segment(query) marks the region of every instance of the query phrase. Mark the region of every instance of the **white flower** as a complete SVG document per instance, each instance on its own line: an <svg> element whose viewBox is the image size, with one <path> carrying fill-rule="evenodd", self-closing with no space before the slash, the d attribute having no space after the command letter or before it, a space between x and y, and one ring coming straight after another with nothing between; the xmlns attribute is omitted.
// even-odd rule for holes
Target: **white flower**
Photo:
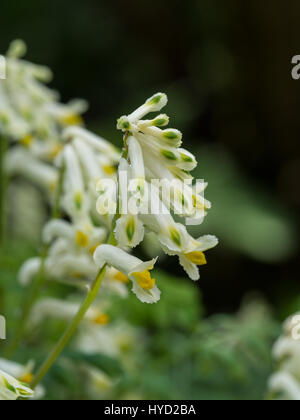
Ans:
<svg viewBox="0 0 300 420"><path fill-rule="evenodd" d="M103 154L109 157L113 162L117 163L120 159L120 155L116 148L112 145L106 140L101 137L94 134L83 128L79 127L73 127L66 128L63 134L65 141L69 141L75 138L80 139L84 141L88 144L95 150L99 153Z"/></svg>
<svg viewBox="0 0 300 420"><path fill-rule="evenodd" d="M29 152L18 147L15 147L9 151L6 155L5 162L5 168L7 172L10 176L19 175L23 176L37 185L41 187L49 193L53 194L55 191L58 185L59 174L57 169L54 167L37 159L29 153Z"/></svg>
<svg viewBox="0 0 300 420"><path fill-rule="evenodd" d="M215 236L207 235L195 240L187 231L186 227L181 224L175 222L170 212L160 200L157 190L152 185L151 192L151 200L152 206L155 205L159 210L155 211L148 215L141 217L148 229L156 233L162 247L166 254L173 256L178 255L181 264L192 280L197 281L200 277L198 267L199 266L206 264L206 258L204 252L214 247L218 244L218 240Z"/></svg>
<svg viewBox="0 0 300 420"><path fill-rule="evenodd" d="M144 262L137 258L116 247L108 245L100 245L95 252L94 257L96 264L100 269L106 265L116 268L118 270L131 280L133 284L133 288L132 290L143 303L156 303L160 298L160 292L155 283L155 280L151 277L150 270L152 270L156 262L156 258L148 262Z"/></svg>
<svg viewBox="0 0 300 420"><path fill-rule="evenodd" d="M75 302L56 299L46 298L37 302L34 307L30 318L30 322L34 325L38 325L42 323L45 319L50 318L64 320L68 321L73 319L80 307L80 302ZM85 322L88 322L98 326L102 326L108 324L110 319L106 312L108 307L107 303L103 303L100 305L94 305L90 307L84 318Z"/></svg>
<svg viewBox="0 0 300 420"><path fill-rule="evenodd" d="M33 361L30 361L25 365L20 364L6 359L0 358L0 369L16 379L25 385L30 385L34 378L33 372L35 364ZM45 390L43 386L39 385L35 390L33 396L36 401L44 397L45 393Z"/></svg>
<svg viewBox="0 0 300 420"><path fill-rule="evenodd" d="M34 393L26 384L18 380L4 372L0 369L0 400L16 400L19 398L28 398L33 397Z"/></svg>
<svg viewBox="0 0 300 420"><path fill-rule="evenodd" d="M196 240L189 235L185 226L175 222L171 212L181 217L187 217L187 224L201 224L211 205L203 196L207 183L192 185L193 177L188 173L197 167L196 158L189 152L181 147L182 143L182 133L175 129L161 129L170 123L168 116L162 114L151 120L141 120L150 112L160 111L167 103L166 95L159 93L151 98L142 106L130 115L121 117L118 121L117 128L125 133L125 141L128 151L127 155L121 161L119 171L119 189L121 198L120 203L120 216L116 228L116 238L120 247L135 247L143 240L145 229L156 234L164 252L170 255L178 255L182 265L192 280L198 280L200 276L198 266L206 263L204 252L216 246L218 242L216 237L208 235ZM128 204L125 213L123 203L123 202L134 204L131 208ZM127 176L129 180L128 185L124 180Z"/></svg>
<svg viewBox="0 0 300 420"><path fill-rule="evenodd" d="M131 173L128 163L125 159L121 159L119 169L119 180L120 210L119 208L120 216L117 222L115 233L119 246L124 248L128 247L133 248L140 244L144 237L145 232L143 224L138 217L139 207L143 206L142 201L144 197L145 187L145 180L143 176L143 166L139 167L140 160L138 158L135 166L135 158L133 157L132 161L135 174L139 178L135 178L138 185L134 185L132 189L128 186L128 182L132 181L128 177Z"/></svg>
<svg viewBox="0 0 300 420"><path fill-rule="evenodd" d="M121 321L114 324L109 324L101 328L96 328L91 324L86 324L85 328L80 329L78 337L75 344L76 349L86 354L104 354L113 357L122 358L122 356L126 351L131 353L131 349L136 349L139 342L138 330L125 322Z"/></svg>
<svg viewBox="0 0 300 420"><path fill-rule="evenodd" d="M88 107L87 102L82 100L72 101L66 105L65 104L53 103L47 104L45 108L47 112L63 126L74 126L83 124L83 120L81 114L87 111Z"/></svg>
<svg viewBox="0 0 300 420"><path fill-rule="evenodd" d="M78 158L76 153L72 145L65 145L63 155L66 168L65 169L65 180L64 184L65 192L64 202L65 206L71 214L77 214L86 211L87 207L87 198L85 192L85 186L83 176Z"/></svg>
<svg viewBox="0 0 300 420"><path fill-rule="evenodd" d="M63 238L70 241L70 250L73 250L75 246L82 249L86 249L92 255L98 245L102 244L106 240L107 232L105 228L97 227L94 226L89 218L81 219L76 223L72 223L62 220L56 219L52 220L45 225L43 232L43 236L44 242L50 244L55 238Z"/></svg>
<svg viewBox="0 0 300 420"><path fill-rule="evenodd" d="M279 372L273 375L272 375L269 381L269 388L271 392L278 393L282 396L280 399L298 401L300 401L300 385L298 381L293 377L293 375L287 372Z"/></svg>
<svg viewBox="0 0 300 420"><path fill-rule="evenodd" d="M300 340L295 339L293 335L293 330L295 326L293 322L295 316L288 319L284 324L284 335L278 339L273 348L273 356L279 367L278 371L270 378L269 385L270 391L282 394L283 399L294 400L300 400Z"/></svg>

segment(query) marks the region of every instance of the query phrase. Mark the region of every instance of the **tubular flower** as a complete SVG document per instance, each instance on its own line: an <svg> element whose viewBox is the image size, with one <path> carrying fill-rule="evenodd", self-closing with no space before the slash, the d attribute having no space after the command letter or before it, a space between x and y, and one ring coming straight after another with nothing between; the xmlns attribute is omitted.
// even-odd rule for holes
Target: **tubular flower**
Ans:
<svg viewBox="0 0 300 420"><path fill-rule="evenodd" d="M145 231L154 232L157 236L164 252L169 255L178 255L181 264L193 281L200 278L198 267L207 263L204 252L214 247L219 243L215 236L205 236L196 240L190 235L183 224L174 222L173 212L180 217L186 217L189 224L201 224L211 205L202 195L208 184L203 182L193 185L193 177L189 174L197 165L196 158L188 151L182 148L182 133L175 129L165 129L169 122L169 117L163 113L151 120L142 120L149 112L159 112L167 103L167 98L165 94L159 93L149 99L140 107L130 115L121 117L118 121L117 128L123 131L125 135L127 153L121 161L119 168L120 216L116 225L116 238L120 247L128 247L133 248L143 241Z"/></svg>
<svg viewBox="0 0 300 420"><path fill-rule="evenodd" d="M22 176L31 181L48 193L52 198L58 186L59 174L57 168L47 163L41 161L32 155L27 150L23 150L19 147L15 147L8 151L5 161L5 168L8 175L13 176Z"/></svg>
<svg viewBox="0 0 300 420"><path fill-rule="evenodd" d="M275 399L294 400L300 400L300 345L299 328L300 314L296 314L288 319L285 323L284 326L285 333L276 342L273 349L273 356L275 360L279 365L279 370L270 377L269 384L269 390L275 395Z"/></svg>
<svg viewBox="0 0 300 420"><path fill-rule="evenodd" d="M30 398L34 396L34 391L32 391L28 385L23 382L16 379L12 376L0 370L0 400L4 401L5 400L16 400L19 398L26 398L24 399Z"/></svg>
<svg viewBox="0 0 300 420"><path fill-rule="evenodd" d="M46 67L33 64L22 59L26 52L26 46L23 41L17 40L12 43L6 55L6 80L0 80L0 132L12 141L17 142L37 158L53 162L62 147L61 132L66 125L81 125L83 121L81 115L87 108L87 103L82 100L71 101L68 105L59 104L59 95L45 85L52 79L52 72Z"/></svg>
<svg viewBox="0 0 300 420"><path fill-rule="evenodd" d="M160 291L156 285L155 279L152 278L150 271L155 267L156 259L148 262L144 262L137 258L116 247L108 245L100 245L97 249L94 255L94 259L97 265L100 269L106 265L113 267L121 272L121 273L132 281L133 286L132 290L143 303L156 303L160 298Z"/></svg>
<svg viewBox="0 0 300 420"><path fill-rule="evenodd" d="M56 299L46 298L42 299L36 303L33 309L30 320L33 325L38 325L42 323L45 319L50 318L54 318L68 321L72 319L76 314L80 308L80 304L76 302L62 300ZM85 317L85 322L87 322L99 326L103 326L108 324L110 320L106 312L108 307L107 303L101 303L101 305L93 305L88 311Z"/></svg>

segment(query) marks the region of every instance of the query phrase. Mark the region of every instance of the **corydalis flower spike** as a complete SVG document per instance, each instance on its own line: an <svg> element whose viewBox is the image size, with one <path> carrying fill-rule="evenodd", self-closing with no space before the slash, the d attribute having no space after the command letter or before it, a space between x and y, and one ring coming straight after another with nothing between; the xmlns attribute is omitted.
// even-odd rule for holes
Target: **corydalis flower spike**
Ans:
<svg viewBox="0 0 300 420"><path fill-rule="evenodd" d="M197 161L194 155L182 147L182 134L179 130L170 128L162 129L169 123L169 117L164 114L159 115L151 120L142 120L149 112L159 112L167 103L167 95L159 93L149 99L140 107L130 115L121 117L118 121L118 129L127 132L127 139L128 155L121 161L122 175L120 179L120 191L122 199L120 215L116 228L116 236L119 246L132 248L139 244L143 238L145 229L156 234L163 250L167 254L173 256L177 255L181 264L191 279L197 281L200 277L198 266L206 264L205 251L214 247L218 244L218 240L213 236L208 236L195 240L188 232L183 224L174 222L173 212L180 217L186 217L188 224L198 225L202 223L211 204L202 196L207 184L198 182L193 186L193 178L190 173L197 165ZM132 205L132 198L141 205L134 208L128 204L127 213L123 205L124 201L132 194L130 202ZM123 179L125 177L130 180L128 188L123 186Z"/></svg>

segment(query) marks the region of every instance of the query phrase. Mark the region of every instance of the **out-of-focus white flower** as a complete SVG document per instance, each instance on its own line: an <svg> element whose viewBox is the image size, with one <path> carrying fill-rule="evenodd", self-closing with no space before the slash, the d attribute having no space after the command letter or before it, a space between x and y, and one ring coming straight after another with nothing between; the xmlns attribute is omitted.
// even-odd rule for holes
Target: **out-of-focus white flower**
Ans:
<svg viewBox="0 0 300 420"><path fill-rule="evenodd" d="M42 161L53 162L62 149L62 131L65 126L72 125L83 125L81 114L87 110L87 101L75 100L66 105L59 103L59 96L57 92L50 89L45 84L52 80L52 72L46 67L33 64L22 59L26 52L26 46L23 41L17 40L12 43L5 58L6 66L6 80L0 80L0 133L11 141L18 143L24 152L24 161L28 160L29 154Z"/></svg>
<svg viewBox="0 0 300 420"><path fill-rule="evenodd" d="M53 196L53 194L56 190L58 185L59 175L57 168L41 161L33 156L27 151L23 150L19 147L15 147L10 150L6 155L5 162L5 166L7 173L11 176L17 175L25 177L36 185L44 189L48 193Z"/></svg>
<svg viewBox="0 0 300 420"><path fill-rule="evenodd" d="M269 381L269 390L282 396L277 399L300 401L300 385L298 381L294 378L292 374L283 371L273 374Z"/></svg>
<svg viewBox="0 0 300 420"><path fill-rule="evenodd" d="M106 140L101 137L94 134L85 129L80 127L73 126L66 129L63 134L64 139L68 142L74 139L80 139L87 143L91 148L99 153L104 155L110 158L114 163L118 163L120 158L120 154L116 148L110 143Z"/></svg>
<svg viewBox="0 0 300 420"><path fill-rule="evenodd" d="M279 393L279 397L290 400L300 400L300 339L296 339L294 336L293 331L295 327L293 320L296 319L296 315L289 318L284 324L284 335L279 338L275 344L273 350L273 356L279 367L278 372L273 375L270 379L269 384L270 391L277 393Z"/></svg>
<svg viewBox="0 0 300 420"><path fill-rule="evenodd" d="M107 397L114 386L116 381L111 378L108 374L97 368L88 364L84 364L80 366L81 371L83 371L86 376L87 381L88 395L96 400L108 399Z"/></svg>
<svg viewBox="0 0 300 420"><path fill-rule="evenodd" d="M31 314L30 321L33 325L38 325L48 318L58 319L63 320L72 320L78 311L80 307L80 303L78 302L61 300L57 299L46 298L42 299L36 303ZM91 307L86 314L84 320L89 323L99 326L102 326L108 324L110 319L106 312L108 307L108 303L103 302L100 304L96 304Z"/></svg>
<svg viewBox="0 0 300 420"><path fill-rule="evenodd" d="M86 354L103 354L108 356L121 358L127 354L125 353L132 353L132 350L136 348L139 342L140 335L140 331L123 321L115 324L109 324L101 328L96 328L90 324L86 325L86 328L80 329L78 337L75 343L76 349Z"/></svg>
<svg viewBox="0 0 300 420"><path fill-rule="evenodd" d="M131 280L133 284L132 290L143 303L156 303L160 298L160 291L156 285L154 280L151 276L150 272L154 267L156 260L156 258L148 262L144 262L137 258L116 247L108 245L102 245L96 249L94 256L96 264L100 269L106 265L116 268L118 270Z"/></svg>
<svg viewBox="0 0 300 420"><path fill-rule="evenodd" d="M5 400L16 400L19 398L30 398L34 396L34 393L27 384L24 383L24 381L20 381L16 379L10 375L0 370L0 400L4 401Z"/></svg>

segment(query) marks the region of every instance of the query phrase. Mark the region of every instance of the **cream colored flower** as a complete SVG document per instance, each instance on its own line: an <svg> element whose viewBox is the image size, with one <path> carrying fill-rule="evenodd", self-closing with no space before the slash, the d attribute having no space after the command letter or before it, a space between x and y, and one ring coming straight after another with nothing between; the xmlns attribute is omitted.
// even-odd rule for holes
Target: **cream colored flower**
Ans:
<svg viewBox="0 0 300 420"><path fill-rule="evenodd" d="M22 382L9 375L1 370L0 371L0 400L4 401L5 400L16 400L19 398L30 398L34 396L34 392L30 388L29 386Z"/></svg>
<svg viewBox="0 0 300 420"><path fill-rule="evenodd" d="M156 259L152 260L148 262L144 262L137 258L116 247L109 245L102 245L95 251L94 258L96 264L100 269L106 265L113 267L118 270L131 280L133 284L132 290L143 303L156 303L160 298L160 291L156 285L155 281L151 276L150 271L155 267Z"/></svg>

